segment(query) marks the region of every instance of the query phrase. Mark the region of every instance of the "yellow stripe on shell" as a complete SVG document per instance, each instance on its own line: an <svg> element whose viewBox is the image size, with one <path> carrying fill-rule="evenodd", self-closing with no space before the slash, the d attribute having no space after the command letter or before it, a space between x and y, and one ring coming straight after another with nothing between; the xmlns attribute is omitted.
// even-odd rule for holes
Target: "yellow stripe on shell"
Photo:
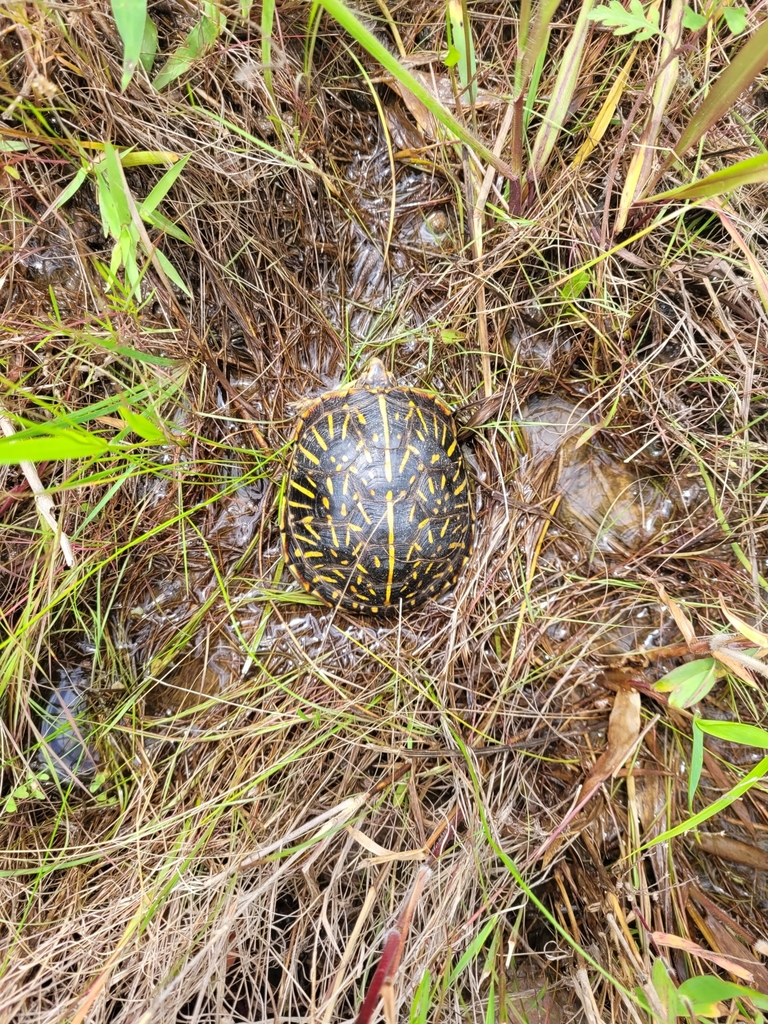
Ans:
<svg viewBox="0 0 768 1024"><path fill-rule="evenodd" d="M388 491L386 497L386 510L388 530L388 575L385 593L385 605L390 603L395 564L394 527L394 504L392 491Z"/></svg>
<svg viewBox="0 0 768 1024"><path fill-rule="evenodd" d="M320 461L318 457L313 453L308 450L305 446L299 444L299 451L316 466L320 466Z"/></svg>
<svg viewBox="0 0 768 1024"><path fill-rule="evenodd" d="M392 482L392 471L390 445L390 440L389 423L386 397L383 395L379 395L378 402L382 422L384 437L384 450L385 474L387 482ZM376 440L375 434L373 439Z"/></svg>
<svg viewBox="0 0 768 1024"><path fill-rule="evenodd" d="M324 452L328 450L328 446L325 440L319 432L315 426L312 426L311 431L318 443L321 448Z"/></svg>

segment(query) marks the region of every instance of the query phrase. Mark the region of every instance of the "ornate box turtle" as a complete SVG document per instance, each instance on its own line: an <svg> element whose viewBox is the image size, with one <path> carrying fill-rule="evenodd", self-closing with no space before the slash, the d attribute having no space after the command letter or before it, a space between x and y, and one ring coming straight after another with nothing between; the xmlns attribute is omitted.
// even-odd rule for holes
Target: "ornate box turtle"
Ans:
<svg viewBox="0 0 768 1024"><path fill-rule="evenodd" d="M452 412L439 398L424 390L400 386L376 358L358 380L318 397L304 408L297 423L287 480L280 511L280 527L285 561L304 588L331 604L375 615L402 608L412 609L449 588L468 559L473 537L473 515L467 475Z"/></svg>

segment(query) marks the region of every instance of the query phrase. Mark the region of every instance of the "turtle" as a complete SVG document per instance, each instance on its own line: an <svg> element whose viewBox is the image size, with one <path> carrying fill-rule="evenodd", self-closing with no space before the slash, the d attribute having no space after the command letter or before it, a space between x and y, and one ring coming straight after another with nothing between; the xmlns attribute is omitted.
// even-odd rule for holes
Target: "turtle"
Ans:
<svg viewBox="0 0 768 1024"><path fill-rule="evenodd" d="M450 589L470 557L474 532L474 517L469 479L452 409L431 391L401 385L378 358L373 358L359 378L308 401L298 414L280 511L280 528L284 560L303 588L332 605L375 617L412 609Z"/></svg>

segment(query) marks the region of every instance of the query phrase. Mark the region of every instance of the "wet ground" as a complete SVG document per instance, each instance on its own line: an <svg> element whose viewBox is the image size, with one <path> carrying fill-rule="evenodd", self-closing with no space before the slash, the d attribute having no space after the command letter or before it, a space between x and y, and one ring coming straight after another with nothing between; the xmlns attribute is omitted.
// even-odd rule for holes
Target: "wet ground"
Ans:
<svg viewBox="0 0 768 1024"><path fill-rule="evenodd" d="M721 432L727 389L691 376L701 367L700 334L679 325L683 302L667 280L667 297L614 332L658 387L658 400L621 385L612 349L593 356L604 311L576 307L572 295L545 293L584 239L522 238L527 226L508 220L499 186L499 222L488 225L487 291L495 394L485 397L475 317L477 276L467 239L466 199L412 113L388 85L378 90L382 113L361 84L324 96L325 110L303 110L306 147L327 177L264 168L247 147L217 137L201 148L186 191L170 208L197 243L194 252L163 242L195 288L191 301L176 291L173 305L148 301L136 326L105 303L95 262L106 257L92 194L84 190L53 225L39 223L52 197L23 193L14 252L12 317L34 355L16 355L16 381L30 377L39 392L83 407L127 386L127 373L113 347L73 356L51 320L52 303L74 338L82 322L105 338L182 365L167 443L155 446L145 472L121 481L85 481L60 500L82 564L103 558L78 608L62 602L36 643L29 718L12 721L9 732L52 801L69 786L102 798L105 824L117 819L127 778L182 789L199 775L213 804L236 777L251 850L329 804L323 785L332 779L342 795L377 784L414 749L410 799L424 816L401 833L403 791L370 831L382 848L422 844L457 796L471 809L475 785L456 760L457 736L472 747L502 749L503 756L479 754L479 774L505 844L516 854L551 832L605 741L616 680L644 686L647 719L658 710L646 690L677 659L652 656L681 637L654 579L681 595L691 594L689 557L702 561L714 592L738 569L680 424ZM472 561L453 594L396 623L341 615L306 597L281 564L275 508L297 401L337 384L375 354L386 359L403 383L432 387L456 408L473 479L478 531ZM301 931L309 908L338 882L333 868L309 866L282 883L270 934L285 957L296 954L293 997L276 962L261 972L264 1005L277 998L286 1016L308 1012L312 951L334 959L339 950ZM604 892L625 889L624 836L611 808L582 826L584 845L540 891L564 921L563 893L571 893L585 941L600 934ZM520 1010L534 1019L564 1020L569 1004L541 993L543 982L572 991L557 973L570 954L542 923L521 940L510 973ZM673 731L649 738L639 765L639 822L650 831L667 802L659 780L681 787L685 767ZM704 900L721 893L765 909L765 869L705 867L690 852L683 859ZM450 897L456 876L467 882L452 906L457 930L482 902L472 871L493 891L497 864L485 846L443 884ZM8 552L35 528L35 514L20 475L5 478ZM184 149L172 122L149 129L127 104L120 144ZM252 94L247 61L236 51L239 114L249 130L276 141ZM648 886L669 927L674 916L665 864L656 860ZM248 956L233 937L223 959L247 991ZM229 839L206 834L217 871L230 855ZM15 616L25 605L19 582L4 584ZM230 768L204 772L215 751L231 750ZM148 193L152 178L137 170L127 176L137 195ZM104 529L84 519L98 506L114 517ZM264 945L264 932L242 911L254 943ZM752 812L734 821L734 836L754 826ZM707 794L728 788L711 766ZM712 609L701 604L700 633L712 626ZM197 1012L174 993L180 1020ZM282 756L289 736L306 759ZM753 580L733 584L748 604ZM268 878L272 862L264 860L253 877ZM21 579L33 562L12 561ZM355 914L363 896L349 883ZM717 755L737 763L732 746Z"/></svg>

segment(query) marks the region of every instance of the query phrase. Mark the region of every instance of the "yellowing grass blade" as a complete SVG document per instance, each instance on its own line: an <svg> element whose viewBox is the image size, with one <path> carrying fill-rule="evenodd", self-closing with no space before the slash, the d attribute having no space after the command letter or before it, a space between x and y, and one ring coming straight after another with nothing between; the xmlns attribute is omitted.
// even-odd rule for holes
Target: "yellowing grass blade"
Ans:
<svg viewBox="0 0 768 1024"><path fill-rule="evenodd" d="M702 201L701 206L714 212L719 216L721 222L744 254L751 271L756 287L764 308L768 313L768 275L750 249L747 243L727 214L725 209L717 198Z"/></svg>
<svg viewBox="0 0 768 1024"><path fill-rule="evenodd" d="M448 23L450 27L450 40L458 55L457 64L460 82L471 104L475 102L477 95L477 84L475 80L475 72L476 66L474 46L469 17L466 7L466 0L448 0Z"/></svg>
<svg viewBox="0 0 768 1024"><path fill-rule="evenodd" d="M662 40L659 62L660 71L654 86L651 114L629 166L613 231L617 233L624 229L629 208L642 193L651 177L656 156L658 136L667 107L678 78L679 59L674 55L679 47L685 6L684 0L672 0Z"/></svg>
<svg viewBox="0 0 768 1024"><path fill-rule="evenodd" d="M625 65L621 68L604 101L585 142L581 146L572 163L572 167L576 168L586 161L599 143L610 124L622 95L638 52L639 46L635 46L630 55Z"/></svg>

